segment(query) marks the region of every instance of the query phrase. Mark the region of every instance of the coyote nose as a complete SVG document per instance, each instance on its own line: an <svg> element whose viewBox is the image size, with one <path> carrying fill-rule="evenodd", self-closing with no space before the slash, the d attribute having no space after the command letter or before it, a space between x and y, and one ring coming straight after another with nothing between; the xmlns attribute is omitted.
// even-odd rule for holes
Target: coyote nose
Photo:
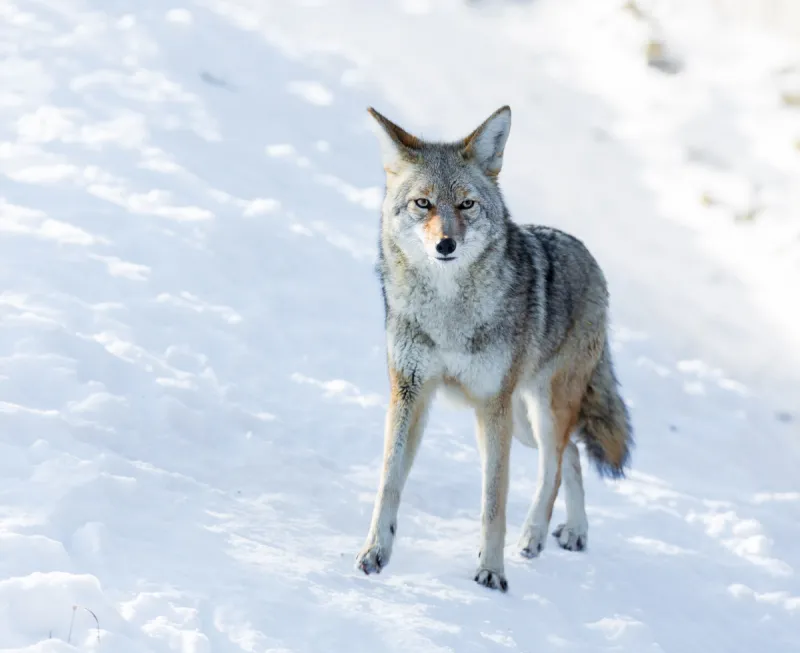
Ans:
<svg viewBox="0 0 800 653"><path fill-rule="evenodd" d="M456 241L449 237L445 237L440 240L436 245L436 251L440 254L444 256L448 256L454 252L456 248Z"/></svg>

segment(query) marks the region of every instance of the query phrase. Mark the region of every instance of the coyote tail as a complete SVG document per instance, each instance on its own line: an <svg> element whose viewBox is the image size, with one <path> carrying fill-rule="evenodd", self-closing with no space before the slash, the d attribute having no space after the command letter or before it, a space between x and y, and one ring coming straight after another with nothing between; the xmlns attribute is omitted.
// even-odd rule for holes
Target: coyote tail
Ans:
<svg viewBox="0 0 800 653"><path fill-rule="evenodd" d="M578 437L584 443L588 457L593 463L600 476L618 479L625 477L625 469L629 463L634 441L629 412L619 392L619 385L614 371L609 344L606 339L601 356L593 372L582 400L579 415L580 427Z"/></svg>

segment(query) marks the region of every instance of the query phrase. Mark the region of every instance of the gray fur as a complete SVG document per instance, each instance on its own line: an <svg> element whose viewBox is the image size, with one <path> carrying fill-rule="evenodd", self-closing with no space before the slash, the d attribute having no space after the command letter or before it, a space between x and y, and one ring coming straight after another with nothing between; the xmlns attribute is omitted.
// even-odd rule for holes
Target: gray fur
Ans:
<svg viewBox="0 0 800 653"><path fill-rule="evenodd" d="M618 478L628 462L632 438L627 410L618 392L608 345L608 295L605 278L596 260L579 240L555 228L516 224L509 216L497 179L510 124L510 109L501 108L465 139L449 143L421 142L373 110L388 178L382 212L377 268L384 299L388 362L393 381L393 403L387 419L384 467L369 536L357 564L366 573L377 572L389 562L400 496L416 450L433 393L441 388L453 392L475 408L484 476L481 556L476 582L504 590L503 548L511 432L525 444L540 447L540 483L520 543L524 555L537 555L544 545L544 536L561 479L562 455L571 466L563 475L568 498L568 520L555 534L564 548L583 549L587 536L579 456L558 430L575 413L575 432L600 472ZM435 246L439 238L453 238L457 246L451 260L443 261ZM420 208L414 200L428 198L431 208Z"/></svg>

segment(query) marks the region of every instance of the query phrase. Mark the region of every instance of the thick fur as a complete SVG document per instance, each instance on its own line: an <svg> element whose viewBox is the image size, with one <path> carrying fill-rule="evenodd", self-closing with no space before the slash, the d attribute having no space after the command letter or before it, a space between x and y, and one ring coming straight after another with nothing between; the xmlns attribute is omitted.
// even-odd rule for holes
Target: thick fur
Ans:
<svg viewBox="0 0 800 653"><path fill-rule="evenodd" d="M381 217L378 270L384 300L391 399L386 421L383 468L367 542L357 558L357 566L367 574L380 571L389 561L396 532L400 497L421 438L430 404L436 392L442 389L474 408L483 469L482 532L476 582L505 591L504 552L509 459L512 435L539 450L539 474L536 493L519 542L522 555L534 557L543 549L557 493L564 480L568 520L553 532L562 547L575 550L586 548L588 532L579 454L572 438L582 441L601 475L623 477L633 441L628 412L619 392L608 343L608 295L606 281L598 263L579 240L554 228L517 224L510 218L497 182L511 119L510 109L503 106L464 140L447 143L427 142L415 137L373 110L387 182Z"/></svg>

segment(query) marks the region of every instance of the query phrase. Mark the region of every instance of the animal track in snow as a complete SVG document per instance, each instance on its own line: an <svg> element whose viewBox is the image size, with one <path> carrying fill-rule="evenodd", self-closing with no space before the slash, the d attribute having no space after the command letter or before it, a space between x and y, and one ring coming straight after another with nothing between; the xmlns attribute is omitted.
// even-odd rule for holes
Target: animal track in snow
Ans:
<svg viewBox="0 0 800 653"><path fill-rule="evenodd" d="M685 555L695 555L694 551L657 539L639 536L629 537L627 540L637 548L647 553L658 555L674 556Z"/></svg>
<svg viewBox="0 0 800 653"><path fill-rule="evenodd" d="M360 206L369 211L375 211L379 209L383 200L383 190L378 187L370 187L362 189L357 188L332 175L316 175L315 180L322 185L328 186L334 189L349 201Z"/></svg>
<svg viewBox="0 0 800 653"><path fill-rule="evenodd" d="M377 394L363 394L358 387L351 383L343 380L320 381L297 373L291 375L291 380L296 383L310 385L317 387L323 390L323 397L331 399L335 399L339 402L359 405L365 408L386 405L383 397Z"/></svg>
<svg viewBox="0 0 800 653"><path fill-rule="evenodd" d="M271 214L277 212L281 209L281 204L278 200L271 198L256 198L248 200L237 197L223 191L214 189L207 193L216 201L223 205L232 205L241 209L243 217L253 217Z"/></svg>
<svg viewBox="0 0 800 653"><path fill-rule="evenodd" d="M332 92L319 82L313 81L292 81L287 87L289 92L302 98L308 103L319 106L328 106L332 104L334 99Z"/></svg>
<svg viewBox="0 0 800 653"><path fill-rule="evenodd" d="M186 309L199 314L203 314L208 313L220 316L224 321L231 325L238 324L243 320L242 316L228 306L220 305L215 305L205 302L195 295L186 291L182 291L177 295L166 293L159 294L156 298L156 302L169 305L180 308Z"/></svg>
<svg viewBox="0 0 800 653"><path fill-rule="evenodd" d="M720 542L727 549L735 555L755 565L764 569L773 576L784 577L792 575L793 571L790 565L769 555L773 541L764 533L761 525L757 519L742 519L732 510L718 510L712 509L706 512L700 512L692 510L686 515L686 521L691 524L699 523L703 525L707 534Z"/></svg>
<svg viewBox="0 0 800 653"><path fill-rule="evenodd" d="M711 367L699 360L685 360L679 361L673 366L660 363L647 356L639 356L636 361L638 366L650 369L660 377L672 377L676 372L684 377L683 388L685 393L692 395L706 395L708 391L707 386L710 384L721 390L745 397L750 394L746 386L730 378L721 370Z"/></svg>
<svg viewBox="0 0 800 653"><path fill-rule="evenodd" d="M103 256L91 253L90 258L105 263L108 271L111 276L125 278L136 281L146 281L151 271L148 266L127 262L113 256Z"/></svg>
<svg viewBox="0 0 800 653"><path fill-rule="evenodd" d="M294 146L290 144L283 143L281 144L275 144L266 146L265 151L268 156L272 158L289 160L300 168L308 168L312 166L310 159L299 154L296 150Z"/></svg>
<svg viewBox="0 0 800 653"><path fill-rule="evenodd" d="M216 123L206 111L202 102L198 96L185 90L182 86L170 79L164 72L138 67L123 71L110 69L92 71L72 78L69 88L75 93L90 94L97 90L110 90L142 107L180 107L186 110L186 121L182 120L178 123L171 117L162 118L165 127L171 129L184 128L186 124L199 136L209 142L219 142L221 138Z"/></svg>
<svg viewBox="0 0 800 653"><path fill-rule="evenodd" d="M37 238L54 241L63 245L80 245L85 246L105 242L100 238L96 237L79 228L67 223L47 217L45 213L41 211L8 203L5 199L0 198L0 232L31 236Z"/></svg>
<svg viewBox="0 0 800 653"><path fill-rule="evenodd" d="M141 592L132 599L120 604L120 613L128 621L136 625L154 640L164 642L169 649L197 653L211 653L213 649L208 637L203 631L203 623L191 597L176 591L157 591Z"/></svg>
<svg viewBox="0 0 800 653"><path fill-rule="evenodd" d="M746 387L742 384L726 376L723 371L712 367L699 360L682 360L677 363L676 367L679 372L694 379L685 383L684 387L686 392L690 394L706 394L705 383L711 383L724 390L746 397L749 393Z"/></svg>
<svg viewBox="0 0 800 653"><path fill-rule="evenodd" d="M166 20L171 23L181 25L191 25L193 21L193 15L188 9L180 8L174 8L166 12L165 17Z"/></svg>
<svg viewBox="0 0 800 653"><path fill-rule="evenodd" d="M749 598L759 603L763 603L781 607L789 612L800 614L800 596L794 596L785 591L779 591L759 593L742 584L733 584L728 587L729 594L737 598Z"/></svg>
<svg viewBox="0 0 800 653"><path fill-rule="evenodd" d="M796 502L800 503L800 492L774 492L770 493L758 493L752 498L752 502L757 504L770 503L792 503Z"/></svg>

